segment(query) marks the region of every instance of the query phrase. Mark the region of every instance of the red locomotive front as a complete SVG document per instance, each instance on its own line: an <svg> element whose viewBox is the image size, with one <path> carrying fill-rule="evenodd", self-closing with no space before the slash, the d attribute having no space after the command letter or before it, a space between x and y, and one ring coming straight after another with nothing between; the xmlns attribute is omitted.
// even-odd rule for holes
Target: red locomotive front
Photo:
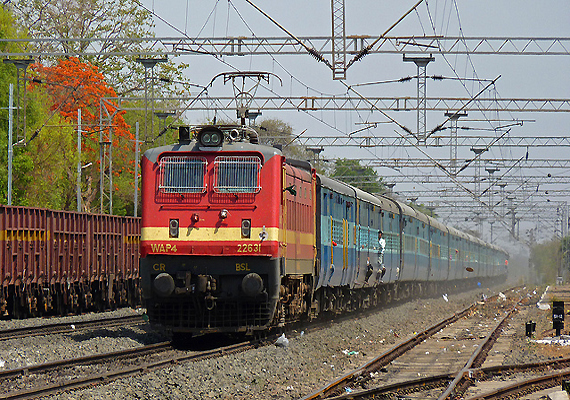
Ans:
<svg viewBox="0 0 570 400"><path fill-rule="evenodd" d="M142 158L142 214L140 275L149 319L179 332L247 331L266 328L271 322L279 299L281 258L283 253L282 212L285 195L283 191L283 157L280 151L271 147L258 145L256 133L244 127L205 126L193 129L181 127L179 144L164 146L148 150Z"/></svg>

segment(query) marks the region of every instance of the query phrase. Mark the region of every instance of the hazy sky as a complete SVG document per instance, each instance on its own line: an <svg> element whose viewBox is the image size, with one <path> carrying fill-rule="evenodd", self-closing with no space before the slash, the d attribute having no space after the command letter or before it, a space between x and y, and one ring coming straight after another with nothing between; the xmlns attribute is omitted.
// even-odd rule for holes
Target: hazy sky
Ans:
<svg viewBox="0 0 570 400"><path fill-rule="evenodd" d="M432 35L478 37L570 37L570 1L457 1L444 0L424 2L391 32L390 36ZM458 56L434 54L436 60L428 65L427 75L459 76L468 78L493 79L500 75L493 92L486 94L503 98L570 98L570 56ZM178 30L157 19L157 36L220 37L236 36L283 37L287 35L244 0L157 1L146 0L142 3ZM191 65L186 72L193 82L206 85L215 74L233 69L265 71L277 74L283 81L283 87L274 82L269 87L277 94L298 96L326 94L346 95L346 87L332 79L332 72L325 66L306 54L291 56L259 56L225 57L222 62L210 56L182 56L178 59ZM296 36L331 36L331 16L330 1L267 0L252 1ZM347 35L380 35L413 5L416 1L391 1L354 0L345 2ZM264 111L262 117L282 119L291 124L297 133L307 128L306 136L343 135L359 128L358 122L386 120L378 114L347 112L315 112L310 116L302 112ZM348 70L346 82L350 85L365 82L392 80L417 74L415 64L402 62L402 55L369 55ZM506 113L485 115L473 111L468 118L494 118L535 120L511 131L515 136L570 136L570 113ZM410 148L354 150L327 147L323 157L386 158L426 158L418 151ZM427 80L427 97L468 97L478 92L481 87L478 83L453 81L439 82ZM369 96L403 96L416 97L416 81L376 85L361 88L363 94ZM530 158L568 159L568 148L530 149ZM494 148L487 153L487 158L502 158L517 159L525 155L527 148L516 149ZM416 112L390 114L399 122L416 131ZM522 177L526 174L543 174L570 175L568 170L522 170L512 171ZM440 112L428 112L426 125L429 130L446 120ZM394 136L395 125L384 124L369 132L377 136ZM232 88L219 81L210 91L211 95L232 95ZM426 153L435 158L449 157L449 149L426 148ZM186 116L196 123L213 116L213 112L193 112ZM408 185L398 184L397 188L428 190L434 186L412 183ZM457 158L469 158L474 154L460 147ZM396 171L379 169L380 176L399 175ZM235 111L229 110L226 118L234 118ZM476 125L488 129L491 123ZM267 91L259 90L259 95L269 95ZM440 173L435 169L424 173ZM558 188L570 189L569 184ZM424 203L433 199L419 199ZM570 200L557 198L552 201Z"/></svg>

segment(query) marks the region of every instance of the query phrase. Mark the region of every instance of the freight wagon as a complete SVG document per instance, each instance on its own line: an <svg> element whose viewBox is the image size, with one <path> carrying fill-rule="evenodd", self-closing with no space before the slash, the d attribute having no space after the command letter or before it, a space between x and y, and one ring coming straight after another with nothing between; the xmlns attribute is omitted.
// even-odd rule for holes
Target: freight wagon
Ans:
<svg viewBox="0 0 570 400"><path fill-rule="evenodd" d="M90 310L100 310L129 305L134 306L140 303L138 270L139 258L140 218L92 214L13 206L0 206L0 278L2 282L0 297L0 314L5 317L19 318L29 316L56 314L62 315Z"/></svg>

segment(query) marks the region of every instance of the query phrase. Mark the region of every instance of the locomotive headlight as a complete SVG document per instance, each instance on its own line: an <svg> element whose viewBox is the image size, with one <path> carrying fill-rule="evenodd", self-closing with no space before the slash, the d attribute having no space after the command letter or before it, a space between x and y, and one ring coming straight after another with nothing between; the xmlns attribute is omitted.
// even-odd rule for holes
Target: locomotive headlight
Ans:
<svg viewBox="0 0 570 400"><path fill-rule="evenodd" d="M222 219L224 219L228 217L228 210L226 209L222 209L219 214L219 217Z"/></svg>
<svg viewBox="0 0 570 400"><path fill-rule="evenodd" d="M193 223L197 223L199 220L199 215L197 213L193 213L195 214L192 214L191 219Z"/></svg>
<svg viewBox="0 0 570 400"><path fill-rule="evenodd" d="M244 238L250 238L251 234L251 220L249 219L243 219L241 225L241 236Z"/></svg>
<svg viewBox="0 0 570 400"><path fill-rule="evenodd" d="M243 291L247 296L254 297L261 293L263 289L263 281L261 277L256 273L248 273L242 280L241 286Z"/></svg>
<svg viewBox="0 0 570 400"><path fill-rule="evenodd" d="M171 219L169 223L169 237L172 238L178 238L179 234L179 220L177 219Z"/></svg>
<svg viewBox="0 0 570 400"><path fill-rule="evenodd" d="M170 296L173 292L175 288L174 278L168 273L162 273L155 277L153 282L153 286L155 291L159 296L164 297Z"/></svg>
<svg viewBox="0 0 570 400"><path fill-rule="evenodd" d="M222 131L215 127L206 127L199 131L198 136L198 140L201 146L210 147L220 147L223 141L224 136Z"/></svg>

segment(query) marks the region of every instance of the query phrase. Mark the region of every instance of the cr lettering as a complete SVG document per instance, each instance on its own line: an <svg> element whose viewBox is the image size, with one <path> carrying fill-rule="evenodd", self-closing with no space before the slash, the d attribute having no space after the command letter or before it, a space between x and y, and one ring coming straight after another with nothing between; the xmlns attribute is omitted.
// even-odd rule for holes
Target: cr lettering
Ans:
<svg viewBox="0 0 570 400"><path fill-rule="evenodd" d="M165 264L154 264L153 266L153 270L156 271L165 271Z"/></svg>

